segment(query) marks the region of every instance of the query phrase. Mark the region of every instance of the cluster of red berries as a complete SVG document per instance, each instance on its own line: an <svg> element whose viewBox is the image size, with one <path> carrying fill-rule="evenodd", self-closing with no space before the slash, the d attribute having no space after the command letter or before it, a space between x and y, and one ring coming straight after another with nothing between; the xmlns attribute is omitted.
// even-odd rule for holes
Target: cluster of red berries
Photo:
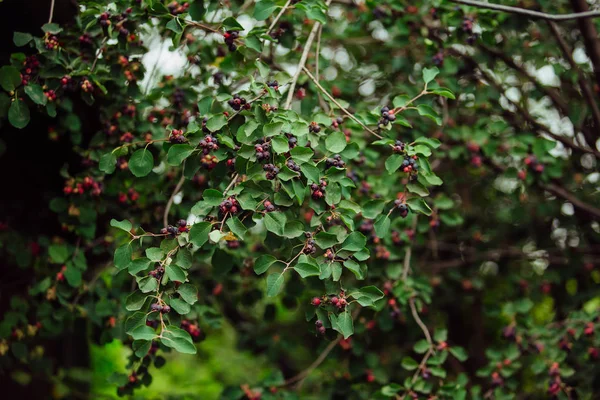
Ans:
<svg viewBox="0 0 600 400"><path fill-rule="evenodd" d="M382 129L386 126L391 122L396 120L396 118L394 109L389 110L391 109L390 108L386 106L381 109L381 117L378 123L379 128Z"/></svg>
<svg viewBox="0 0 600 400"><path fill-rule="evenodd" d="M118 200L121 203L127 203L128 201L135 202L139 199L140 195L139 194L135 189L131 188L129 188L127 193L119 193Z"/></svg>
<svg viewBox="0 0 600 400"><path fill-rule="evenodd" d="M134 117L136 113L136 108L135 104L129 104L123 107L123 114L128 116L130 117Z"/></svg>
<svg viewBox="0 0 600 400"><path fill-rule="evenodd" d="M271 212L275 211L275 207L272 203L271 201L267 200L264 202L264 206L265 212Z"/></svg>
<svg viewBox="0 0 600 400"><path fill-rule="evenodd" d="M93 41L91 35L87 33L85 33L79 37L79 41L81 46L84 47L88 47L93 45Z"/></svg>
<svg viewBox="0 0 600 400"><path fill-rule="evenodd" d="M181 323L181 328L189 333L194 341L198 341L201 340L202 336L202 332L198 325L191 322L187 320L182 320Z"/></svg>
<svg viewBox="0 0 600 400"><path fill-rule="evenodd" d="M165 268L164 267L159 265L158 267L153 270L149 272L149 276L150 276L157 279L159 281L161 280L165 272Z"/></svg>
<svg viewBox="0 0 600 400"><path fill-rule="evenodd" d="M324 255L329 261L333 261L335 258L335 253L331 250L333 249L327 249Z"/></svg>
<svg viewBox="0 0 600 400"><path fill-rule="evenodd" d="M263 168L266 172L266 177L268 180L272 180L275 179L275 178L279 172L279 168L272 164L265 164L263 167Z"/></svg>
<svg viewBox="0 0 600 400"><path fill-rule="evenodd" d="M169 139L170 143L179 144L185 143L187 139L185 138L183 130L179 130L175 129L171 132Z"/></svg>
<svg viewBox="0 0 600 400"><path fill-rule="evenodd" d="M230 196L219 205L219 210L222 215L226 215L227 213L232 214L236 214L240 209L239 203L235 197L231 196Z"/></svg>
<svg viewBox="0 0 600 400"><path fill-rule="evenodd" d="M180 219L177 224L177 226L168 225L166 228L162 228L160 232L162 233L160 234L168 234L173 237L174 237L181 233L188 232L189 232L189 228L186 220L184 219Z"/></svg>
<svg viewBox="0 0 600 400"><path fill-rule="evenodd" d="M559 365L557 362L554 362L549 369L549 374L551 379L549 383L548 392L549 396L557 396L561 389L561 381Z"/></svg>
<svg viewBox="0 0 600 400"><path fill-rule="evenodd" d="M238 48L235 44L235 40L239 37L239 32L235 31L226 31L223 35L225 43L230 51L233 52Z"/></svg>
<svg viewBox="0 0 600 400"><path fill-rule="evenodd" d="M315 297L312 299L311 304L316 307L320 306L320 305L329 303L339 309L342 309L346 307L348 303L344 292L340 292L339 296L334 295L329 297L322 297L324 298Z"/></svg>
<svg viewBox="0 0 600 400"><path fill-rule="evenodd" d="M343 119L342 117L338 117L332 120L332 126L335 130L336 129L343 123Z"/></svg>
<svg viewBox="0 0 600 400"><path fill-rule="evenodd" d="M228 100L228 104L236 111L238 111L242 109L243 108L247 110L251 107L250 103L247 103L246 99L239 96L239 94L235 94L232 99Z"/></svg>
<svg viewBox="0 0 600 400"><path fill-rule="evenodd" d="M345 168L346 165L339 154L335 154L332 158L327 158L326 161L326 168L334 167L339 168Z"/></svg>
<svg viewBox="0 0 600 400"><path fill-rule="evenodd" d="M64 274L67 268L66 265L64 265L60 268L62 269L56 274L56 280L60 282L64 281L65 279L65 278Z"/></svg>
<svg viewBox="0 0 600 400"><path fill-rule="evenodd" d="M105 12L101 14L99 18L100 25L104 28L105 28L112 24L111 23L110 18L110 14L107 12Z"/></svg>
<svg viewBox="0 0 600 400"><path fill-rule="evenodd" d="M177 15L185 13L189 7L189 3L186 2L182 4L180 4L176 1L172 1L174 2L169 3L167 7L171 15Z"/></svg>
<svg viewBox="0 0 600 400"><path fill-rule="evenodd" d="M477 168L481 167L483 163L483 159L481 155L480 147L477 143L473 142L468 142L466 145L467 150L471 153L471 159L470 161L473 166Z"/></svg>
<svg viewBox="0 0 600 400"><path fill-rule="evenodd" d="M475 33L474 32L474 19L471 17L466 17L463 19L462 26L462 31L468 35L467 39L467 43L471 45L475 42L477 38L477 34Z"/></svg>
<svg viewBox="0 0 600 400"><path fill-rule="evenodd" d="M227 248L232 249L237 249L241 246L241 242L239 240L235 240L226 240L226 244Z"/></svg>
<svg viewBox="0 0 600 400"><path fill-rule="evenodd" d="M81 83L81 89L85 92L92 92L94 88L91 82L87 79L83 79Z"/></svg>
<svg viewBox="0 0 600 400"><path fill-rule="evenodd" d="M316 251L316 242L312 237L312 233L308 232L305 232L305 236L307 240L303 249L303 253L308 254L314 254Z"/></svg>
<svg viewBox="0 0 600 400"><path fill-rule="evenodd" d="M200 147L204 148L203 149L203 154L208 154L212 151L215 151L219 149L218 140L214 136L210 135L206 135L199 143Z"/></svg>
<svg viewBox="0 0 600 400"><path fill-rule="evenodd" d="M267 82L267 86L271 88L272 88L277 91L279 87L278 81L276 80L272 81Z"/></svg>
<svg viewBox="0 0 600 400"><path fill-rule="evenodd" d="M205 155L203 155L200 161L203 168L207 169L211 169L215 168L218 163L218 159L216 156L209 154Z"/></svg>
<svg viewBox="0 0 600 400"><path fill-rule="evenodd" d="M400 153L404 152L405 148L405 143L399 140L396 140L394 145L392 147L393 152L396 153Z"/></svg>
<svg viewBox="0 0 600 400"><path fill-rule="evenodd" d="M315 184L314 183L310 185L311 193L311 195L313 199L318 200L324 197L326 189L327 183L325 180L321 180L319 185Z"/></svg>
<svg viewBox="0 0 600 400"><path fill-rule="evenodd" d="M400 199L396 199L394 202L395 207L399 210L400 214L401 217L404 218L408 215L409 209L407 205L404 201Z"/></svg>
<svg viewBox="0 0 600 400"><path fill-rule="evenodd" d="M48 102L53 102L56 100L57 96L55 91L53 90L48 90L44 92L45 97L46 97Z"/></svg>
<svg viewBox="0 0 600 400"><path fill-rule="evenodd" d="M542 173L544 170L544 165L538 161L536 157L534 155L530 155L526 157L524 161L526 165L534 171L538 173Z"/></svg>
<svg viewBox="0 0 600 400"><path fill-rule="evenodd" d="M75 179L70 179L66 182L63 190L64 194L68 195L73 194L82 194L88 191L94 196L98 196L102 193L103 187L103 183L99 182L88 176L84 178L80 182L76 182Z"/></svg>
<svg viewBox="0 0 600 400"><path fill-rule="evenodd" d="M58 40L58 37L54 35L46 35L44 38L44 44L46 49L50 50L54 50L60 48L60 44Z"/></svg>
<svg viewBox="0 0 600 400"><path fill-rule="evenodd" d="M264 142L254 145L257 159L259 161L265 160L270 158L270 144L267 142Z"/></svg>
<svg viewBox="0 0 600 400"><path fill-rule="evenodd" d="M25 85L31 80L32 76L36 74L38 70L40 65L39 61L35 55L27 56L23 63L24 67L23 73L21 75L22 84Z"/></svg>
<svg viewBox="0 0 600 400"><path fill-rule="evenodd" d="M389 250L383 245L381 244L376 246L375 253L375 257L378 259L384 260L388 260L390 258L391 254ZM379 242L379 238L377 238L376 242Z"/></svg>
<svg viewBox="0 0 600 400"><path fill-rule="evenodd" d="M326 333L326 329L323 324L324 323L320 320L318 320L315 322L315 326L317 330L317 331L320 335L324 335Z"/></svg>
<svg viewBox="0 0 600 400"><path fill-rule="evenodd" d="M300 172L301 168L294 160L290 159L288 159L286 163L286 166L291 170L295 172Z"/></svg>
<svg viewBox="0 0 600 400"><path fill-rule="evenodd" d="M309 125L309 133L319 133L321 130L321 128L318 123L313 121Z"/></svg>
<svg viewBox="0 0 600 400"><path fill-rule="evenodd" d="M158 303L153 303L151 306L151 311L154 312L164 313L168 313L171 311L171 307L168 305L162 305Z"/></svg>

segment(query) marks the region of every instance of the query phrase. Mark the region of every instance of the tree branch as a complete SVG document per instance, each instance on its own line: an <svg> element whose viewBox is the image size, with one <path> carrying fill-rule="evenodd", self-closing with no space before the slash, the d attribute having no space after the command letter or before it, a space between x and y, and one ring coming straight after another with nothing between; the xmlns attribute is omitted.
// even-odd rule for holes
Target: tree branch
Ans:
<svg viewBox="0 0 600 400"><path fill-rule="evenodd" d="M592 20L583 19L577 22L584 40L586 51L592 62L596 78L596 82L600 87L600 40L598 37L598 33ZM586 0L570 0L574 10L578 12L590 12Z"/></svg>
<svg viewBox="0 0 600 400"><path fill-rule="evenodd" d="M496 4L473 0L448 0L451 2L475 7L479 8L488 9L510 13L524 15L533 18L555 21L563 21L567 20L600 17L600 11L589 11L566 14L560 14L556 15L527 9Z"/></svg>
<svg viewBox="0 0 600 400"><path fill-rule="evenodd" d="M567 190L558 185L553 183L547 184L541 184L540 187L547 191L552 193L572 203L574 207L578 208L586 212L597 219L600 219L600 209L597 208L579 199L573 194Z"/></svg>
<svg viewBox="0 0 600 400"><path fill-rule="evenodd" d="M54 10L55 6L55 0L51 0L50 8L49 17L48 23L52 23Z"/></svg>
<svg viewBox="0 0 600 400"><path fill-rule="evenodd" d="M176 186L169 199L166 205L165 210L163 216L163 226L167 228L168 222L168 216L169 212L174 200L175 195L179 192L185 181L185 177L182 173L182 175Z"/></svg>
<svg viewBox="0 0 600 400"><path fill-rule="evenodd" d="M275 26L279 20L285 12L289 6L291 2L291 0L288 0L284 6L282 8L278 14L268 28L266 32L267 36Z"/></svg>

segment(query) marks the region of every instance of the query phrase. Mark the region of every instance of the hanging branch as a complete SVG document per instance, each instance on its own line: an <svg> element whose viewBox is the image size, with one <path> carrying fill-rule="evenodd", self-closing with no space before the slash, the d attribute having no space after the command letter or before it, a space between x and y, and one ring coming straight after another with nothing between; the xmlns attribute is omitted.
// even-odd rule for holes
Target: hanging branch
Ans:
<svg viewBox="0 0 600 400"><path fill-rule="evenodd" d="M533 18L555 21L562 21L576 19L591 18L600 17L600 11L589 11L577 13L561 14L556 15L527 9L483 2L474 0L448 0L454 3L462 4L484 9L488 9L510 13L524 15Z"/></svg>

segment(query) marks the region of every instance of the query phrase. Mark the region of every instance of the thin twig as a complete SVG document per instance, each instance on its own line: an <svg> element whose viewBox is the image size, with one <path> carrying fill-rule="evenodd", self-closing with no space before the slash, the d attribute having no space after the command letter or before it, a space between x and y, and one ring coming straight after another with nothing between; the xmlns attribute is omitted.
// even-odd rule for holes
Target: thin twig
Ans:
<svg viewBox="0 0 600 400"><path fill-rule="evenodd" d="M338 336L338 338L330 343L323 351L319 356L310 366L293 377L292 377L285 381L284 385L288 385L304 379L315 369L324 361L329 354L343 338L342 336Z"/></svg>
<svg viewBox="0 0 600 400"><path fill-rule="evenodd" d="M305 64L309 54L311 45L314 40L318 30L320 26L320 22L315 22L315 23L310 33L304 46L304 50L302 54L295 73L292 79L288 92L287 98L284 107L285 111L286 110L290 109L294 94L296 84ZM327 8L333 0L327 0L326 4Z"/></svg>
<svg viewBox="0 0 600 400"><path fill-rule="evenodd" d="M527 9L483 2L474 0L449 0L452 2L471 6L479 8L489 9L499 11L510 13L525 15L529 17L553 21L562 21L576 19L600 17L600 11L590 11L577 13L561 14L556 15Z"/></svg>
<svg viewBox="0 0 600 400"><path fill-rule="evenodd" d="M176 186L169 199L166 205L165 210L163 216L163 226L167 228L168 222L168 216L169 212L174 200L175 195L179 192L185 181L185 177L182 173L182 175Z"/></svg>
<svg viewBox="0 0 600 400"><path fill-rule="evenodd" d="M322 31L322 26L320 26L318 31L317 38L316 50L315 59L315 74L317 82L319 82L320 76L320 67L319 63L320 59L320 50ZM328 114L330 110L328 104L324 100L322 96L320 90L317 94L319 103L321 107Z"/></svg>
<svg viewBox="0 0 600 400"><path fill-rule="evenodd" d="M407 278L410 267L410 263L412 254L412 244L411 242L406 251L404 259L402 278L404 282ZM410 228L414 231L415 231L417 223L417 216L416 214L412 222L412 227Z"/></svg>
<svg viewBox="0 0 600 400"><path fill-rule="evenodd" d="M429 347L433 347L433 343L431 335L428 329L421 319L416 308L415 301L413 297L412 296L409 300L409 304L411 309L411 313L413 317L423 332L425 336L427 343L431 346Z"/></svg>
<svg viewBox="0 0 600 400"><path fill-rule="evenodd" d="M52 23L53 16L55 4L55 0L51 0L50 10L48 23Z"/></svg>
<svg viewBox="0 0 600 400"><path fill-rule="evenodd" d="M231 181L224 191L223 194L224 195L226 195L229 190L233 187L236 181L239 176L239 174L235 173Z"/></svg>
<svg viewBox="0 0 600 400"><path fill-rule="evenodd" d="M161 42L159 38L160 45L160 49L156 62L155 62L148 78L148 80L144 89L144 94L148 94L149 89L152 81L157 70L159 64L161 60L164 48L162 41Z"/></svg>
<svg viewBox="0 0 600 400"><path fill-rule="evenodd" d="M97 52L94 60L92 65L90 69L90 73L92 73L95 69L98 60L103 51L104 45L106 44L108 37L105 37L102 41L100 47Z"/></svg>
<svg viewBox="0 0 600 400"><path fill-rule="evenodd" d="M270 25L266 32L267 36L275 26L279 20L283 15L289 6L292 0L288 0L284 6L282 8L278 14Z"/></svg>
<svg viewBox="0 0 600 400"><path fill-rule="evenodd" d="M317 87L324 94L343 112L347 115L354 121L356 122L368 132L380 139L384 138L369 128L359 120L356 117L343 107L327 92L327 90L322 87L314 76L304 66L303 68L304 71Z"/></svg>

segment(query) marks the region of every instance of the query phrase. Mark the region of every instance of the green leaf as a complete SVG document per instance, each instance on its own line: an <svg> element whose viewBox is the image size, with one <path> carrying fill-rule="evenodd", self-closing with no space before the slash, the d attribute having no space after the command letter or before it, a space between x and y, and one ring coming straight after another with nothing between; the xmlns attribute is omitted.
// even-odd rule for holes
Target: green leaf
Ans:
<svg viewBox="0 0 600 400"><path fill-rule="evenodd" d="M195 346L189 333L175 326L169 325L163 333L161 341L165 346L172 348L177 351L181 353L188 354L196 354L197 351Z"/></svg>
<svg viewBox="0 0 600 400"><path fill-rule="evenodd" d="M18 99L15 99L11 104L8 113L8 118L10 123L16 128L21 129L27 126L30 120L30 113L29 109L25 103Z"/></svg>
<svg viewBox="0 0 600 400"><path fill-rule="evenodd" d="M365 236L361 233L356 231L351 233L344 241L342 244L341 250L345 250L354 252L362 250L363 247L365 247L367 240Z"/></svg>
<svg viewBox="0 0 600 400"><path fill-rule="evenodd" d="M417 212L430 216L432 212L430 208L426 202L421 198L411 198L406 201L407 204L413 212Z"/></svg>
<svg viewBox="0 0 600 400"><path fill-rule="evenodd" d="M116 167L116 156L111 152L110 152L101 156L99 162L99 167L100 171L104 172L107 174L111 174L115 171Z"/></svg>
<svg viewBox="0 0 600 400"><path fill-rule="evenodd" d="M127 220L119 221L115 219L111 219L110 224L113 227L115 227L124 231L128 233L130 233L130 232L132 228L132 224Z"/></svg>
<svg viewBox="0 0 600 400"><path fill-rule="evenodd" d="M260 275L267 271L271 265L277 262L277 258L271 255L267 254L263 254L255 261L254 266L254 272L258 275Z"/></svg>
<svg viewBox="0 0 600 400"><path fill-rule="evenodd" d="M419 144L415 146L414 147L413 149L416 154L424 155L422 156L428 157L432 154L431 150L428 146L420 144Z"/></svg>
<svg viewBox="0 0 600 400"><path fill-rule="evenodd" d="M244 241L247 233L247 230L243 223L236 217L232 217L234 218L229 218L226 223L230 230L240 239Z"/></svg>
<svg viewBox="0 0 600 400"><path fill-rule="evenodd" d="M127 267L128 270L130 274L134 275L138 273L138 272L145 271L149 269L152 262L150 259L143 257L142 258L138 258L130 262L130 263Z"/></svg>
<svg viewBox="0 0 600 400"><path fill-rule="evenodd" d="M423 354L431 347L425 339L422 339L415 343L415 344L413 348L414 351L419 354Z"/></svg>
<svg viewBox="0 0 600 400"><path fill-rule="evenodd" d="M403 357L401 361L401 366L405 369L411 371L409 370L414 370L419 366L418 362L413 359L410 357Z"/></svg>
<svg viewBox="0 0 600 400"><path fill-rule="evenodd" d="M429 370L432 375L443 379L446 378L446 372L443 368L434 366L430 366L432 367L429 367Z"/></svg>
<svg viewBox="0 0 600 400"><path fill-rule="evenodd" d="M31 34L27 33L18 32L14 32L13 35L13 40L14 44L18 47L21 47L27 44L32 40L33 40L33 36Z"/></svg>
<svg viewBox="0 0 600 400"><path fill-rule="evenodd" d="M155 262L162 260L164 254L162 249L157 247L152 247L147 249L146 249L145 253L147 258Z"/></svg>
<svg viewBox="0 0 600 400"><path fill-rule="evenodd" d="M141 325L134 329L130 334L134 340L150 340L154 339L157 335L155 331L150 327L146 325Z"/></svg>
<svg viewBox="0 0 600 400"><path fill-rule="evenodd" d="M310 161L314 153L312 149L306 147L302 147L298 146L290 150L290 153L294 161L295 161L299 164L302 164L307 162Z"/></svg>
<svg viewBox="0 0 600 400"><path fill-rule="evenodd" d="M454 94L450 89L444 88L439 88L431 90L431 93L454 100L455 99L455 95Z"/></svg>
<svg viewBox="0 0 600 400"><path fill-rule="evenodd" d="M191 252L186 248L180 248L177 253L176 259L175 260L175 264L182 268L187 269L191 267L193 262L193 260Z"/></svg>
<svg viewBox="0 0 600 400"><path fill-rule="evenodd" d="M343 335L344 339L346 339L351 336L354 332L353 319L348 309L338 315L335 319L335 324L333 320L331 320L333 329L337 331Z"/></svg>
<svg viewBox="0 0 600 400"><path fill-rule="evenodd" d="M73 287L77 287L81 284L82 280L82 271L71 265L70 264L64 272L64 276L66 279L69 285Z"/></svg>
<svg viewBox="0 0 600 400"><path fill-rule="evenodd" d="M173 264L169 264L165 269L165 271L167 275L171 281L184 282L185 282L187 274L186 273L183 269L176 265Z"/></svg>
<svg viewBox="0 0 600 400"><path fill-rule="evenodd" d="M113 260L115 265L118 270L121 270L128 267L129 263L131 262L132 252L132 248L130 244L126 244L121 246L115 250L114 256Z"/></svg>
<svg viewBox="0 0 600 400"><path fill-rule="evenodd" d="M394 154L392 155L386 159L385 164L386 169L390 174L395 172L399 168L402 163L404 159L404 157L398 154Z"/></svg>
<svg viewBox="0 0 600 400"><path fill-rule="evenodd" d="M339 243L338 237L335 234L322 231L320 232L314 236L314 239L317 245L322 249L330 248L331 247Z"/></svg>
<svg viewBox="0 0 600 400"><path fill-rule="evenodd" d="M407 184L407 188L410 193L414 193L419 195L423 197L429 195L429 191L421 184L417 182L413 182L415 183L409 183Z"/></svg>
<svg viewBox="0 0 600 400"><path fill-rule="evenodd" d="M305 278L309 276L317 276L321 273L320 269L317 265L306 263L298 263L294 268L302 278Z"/></svg>
<svg viewBox="0 0 600 400"><path fill-rule="evenodd" d="M136 311L141 309L148 298L145 294L138 290L132 293L127 297L125 306L126 310L131 311Z"/></svg>
<svg viewBox="0 0 600 400"><path fill-rule="evenodd" d="M189 234L189 239L191 243L195 246L200 247L205 244L208 240L209 234L212 228L211 223L207 222L202 222L196 223L191 227Z"/></svg>
<svg viewBox="0 0 600 400"><path fill-rule="evenodd" d="M430 69L428 68L424 68L422 72L423 76L423 81L424 79L425 84L427 84L434 80L437 75L439 74L439 69L436 67L434 67Z"/></svg>
<svg viewBox="0 0 600 400"><path fill-rule="evenodd" d="M381 290L374 286L367 286L360 289L356 292L353 292L350 296L356 299L359 304L364 307L373 306L375 302L383 298L385 294Z"/></svg>
<svg viewBox="0 0 600 400"><path fill-rule="evenodd" d="M147 355L151 347L152 342L149 340L135 340L132 344L132 349L134 353L138 358L142 358ZM128 378L129 377L125 376L126 377L125 384L128 382ZM125 386L123 385L118 385L121 386Z"/></svg>
<svg viewBox="0 0 600 400"><path fill-rule="evenodd" d="M183 283L185 284L180 285L177 291L181 297L184 301L191 305L195 304L198 300L198 291L196 287L188 283Z"/></svg>
<svg viewBox="0 0 600 400"><path fill-rule="evenodd" d="M376 219L374 223L374 227L376 235L381 238L386 237L387 237L390 231L390 227L391 223L390 219L387 215L383 214L380 214Z"/></svg>
<svg viewBox="0 0 600 400"><path fill-rule="evenodd" d="M149 150L145 149L140 149L133 153L129 161L128 165L130 170L134 176L139 177L143 177L149 174L152 170L154 166L154 159L152 154Z"/></svg>
<svg viewBox="0 0 600 400"><path fill-rule="evenodd" d="M437 125L441 126L442 122L441 118L437 115L436 111L430 106L425 104L420 104L417 106L417 110L419 114L420 115L428 118L435 122Z"/></svg>
<svg viewBox="0 0 600 400"><path fill-rule="evenodd" d="M468 355L465 349L461 347L457 346L450 346L449 349L450 353L461 362L467 361Z"/></svg>
<svg viewBox="0 0 600 400"><path fill-rule="evenodd" d="M255 4L253 16L255 19L261 21L266 19L271 16L271 15L278 7L273 1L269 0L263 0Z"/></svg>
<svg viewBox="0 0 600 400"><path fill-rule="evenodd" d="M59 33L63 31L62 30L58 24L54 23L47 23L42 26L42 29L45 33L54 34L54 35Z"/></svg>
<svg viewBox="0 0 600 400"><path fill-rule="evenodd" d="M208 205L215 206L220 205L223 199L223 195L220 191L213 189L206 189L203 193L203 199Z"/></svg>
<svg viewBox="0 0 600 400"><path fill-rule="evenodd" d="M8 92L13 91L19 86L20 86L22 82L20 73L18 69L12 66L6 65L0 68L0 85L4 90Z"/></svg>
<svg viewBox="0 0 600 400"><path fill-rule="evenodd" d="M158 280L152 277L148 276L147 277L141 278L138 282L138 286L140 290L144 293L147 293L152 292L156 290L158 286Z"/></svg>
<svg viewBox="0 0 600 400"><path fill-rule="evenodd" d="M274 152L278 154L287 153L289 150L289 146L287 138L283 136L274 136L271 141Z"/></svg>
<svg viewBox="0 0 600 400"><path fill-rule="evenodd" d="M320 182L320 170L316 167L307 163L300 165L302 174L307 177L309 183L312 182L319 184Z"/></svg>
<svg viewBox="0 0 600 400"><path fill-rule="evenodd" d="M266 213L263 219L265 226L267 230L279 236L283 236L285 231L285 227L287 220L286 216L281 212L270 212Z"/></svg>
<svg viewBox="0 0 600 400"><path fill-rule="evenodd" d="M170 300L170 305L178 314L183 315L188 314L191 310L191 309L190 305L186 302L182 300L177 298L174 298Z"/></svg>
<svg viewBox="0 0 600 400"><path fill-rule="evenodd" d="M69 254L66 245L55 245L57 244L49 246L48 251L50 257L52 262L57 264L61 264L67 261Z"/></svg>
<svg viewBox="0 0 600 400"><path fill-rule="evenodd" d="M243 26L239 24L239 23L236 19L232 17L227 17L222 23L225 29L228 30L235 30L237 31L244 30Z"/></svg>
<svg viewBox="0 0 600 400"><path fill-rule="evenodd" d="M137 327L145 325L146 318L146 314L143 312L137 312L132 315L125 321L125 326L124 326L126 334L131 334L131 332L137 328Z"/></svg>
<svg viewBox="0 0 600 400"><path fill-rule="evenodd" d="M182 33L183 31L183 27L182 29L181 23L178 18L173 18L166 24L166 28L176 33Z"/></svg>
<svg viewBox="0 0 600 400"><path fill-rule="evenodd" d="M279 122L275 123L264 124L263 128L263 134L265 137L269 137L273 136L280 135L283 127L283 123Z"/></svg>
<svg viewBox="0 0 600 400"><path fill-rule="evenodd" d="M375 218L382 213L384 207L386 202L383 200L371 200L364 205L362 215L366 218L371 219Z"/></svg>
<svg viewBox="0 0 600 400"><path fill-rule="evenodd" d="M210 113L214 99L212 96L207 96L202 99L198 102L198 106L200 115L204 115Z"/></svg>
<svg viewBox="0 0 600 400"><path fill-rule="evenodd" d="M273 297L279 294L283 286L284 280L283 273L274 273L267 276L267 297Z"/></svg>
<svg viewBox="0 0 600 400"><path fill-rule="evenodd" d="M437 329L434 333L433 338L434 336L434 340L438 342L447 341L448 331L445 329Z"/></svg>
<svg viewBox="0 0 600 400"><path fill-rule="evenodd" d="M355 261L351 259L347 259L349 260L344 261L343 265L353 273L357 279L362 280L365 276L361 268L360 264Z"/></svg>
<svg viewBox="0 0 600 400"><path fill-rule="evenodd" d="M47 99L41 86L31 83L27 84L24 89L26 94L30 97L33 102L39 105L46 105Z"/></svg>
<svg viewBox="0 0 600 400"><path fill-rule="evenodd" d="M333 153L339 153L345 149L347 144L346 137L343 132L337 130L332 133L328 135L325 141L326 149Z"/></svg>
<svg viewBox="0 0 600 400"><path fill-rule="evenodd" d="M220 130L223 126L227 125L227 121L226 117L222 114L219 114L214 116L209 119L208 120L206 124L206 128L212 132L214 132Z"/></svg>
<svg viewBox="0 0 600 400"><path fill-rule="evenodd" d="M189 7L188 11L192 20L197 21L202 21L205 13L206 11L203 0L194 0L194 1ZM200 111L201 115L207 114L206 113L206 112Z"/></svg>
<svg viewBox="0 0 600 400"><path fill-rule="evenodd" d="M169 165L176 166L180 165L181 163L193 153L194 149L193 147L187 144L176 144L171 146L168 152L167 157L167 161Z"/></svg>
<svg viewBox="0 0 600 400"><path fill-rule="evenodd" d="M434 138L430 138L422 136L422 137L417 138L414 142L416 144L424 144L432 148L432 149L436 149L442 144L439 140Z"/></svg>

